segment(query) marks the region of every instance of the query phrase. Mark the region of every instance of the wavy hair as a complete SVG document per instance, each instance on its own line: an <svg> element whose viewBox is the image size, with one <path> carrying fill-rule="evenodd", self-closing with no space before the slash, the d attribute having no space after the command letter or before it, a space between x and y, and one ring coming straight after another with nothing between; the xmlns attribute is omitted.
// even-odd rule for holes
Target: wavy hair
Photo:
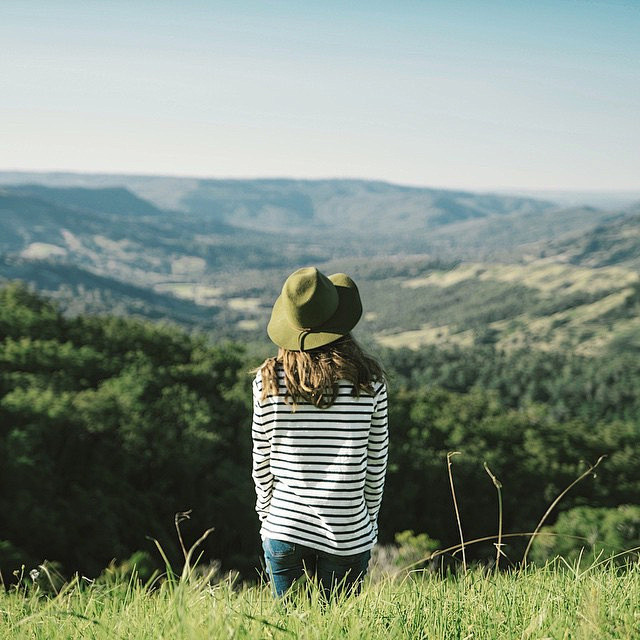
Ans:
<svg viewBox="0 0 640 640"><path fill-rule="evenodd" d="M262 402L269 396L276 396L280 394L278 371L281 367L284 373L286 391L285 400L294 410L299 403L308 402L322 409L333 406L338 394L338 380L345 380L353 384L352 395L358 398L362 392L367 395L374 395L374 383L384 381L386 377L383 367L376 359L366 353L351 335L347 335L327 345L308 351L295 351L279 348L278 356L267 359L257 370L262 374Z"/></svg>

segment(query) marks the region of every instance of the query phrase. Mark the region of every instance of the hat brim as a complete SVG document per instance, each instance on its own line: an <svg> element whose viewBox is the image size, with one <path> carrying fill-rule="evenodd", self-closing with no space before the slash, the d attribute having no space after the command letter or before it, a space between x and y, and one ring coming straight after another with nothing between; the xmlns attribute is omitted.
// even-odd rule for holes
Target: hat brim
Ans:
<svg viewBox="0 0 640 640"><path fill-rule="evenodd" d="M277 345L287 350L300 351L306 351L326 345L346 335L356 326L362 315L362 304L356 284L345 274L334 274L327 277L335 285L338 296L338 304L336 312L329 319L316 329L308 330L297 328L291 325L286 315L281 294L277 299L273 307L270 321L267 327L267 332L271 340Z"/></svg>

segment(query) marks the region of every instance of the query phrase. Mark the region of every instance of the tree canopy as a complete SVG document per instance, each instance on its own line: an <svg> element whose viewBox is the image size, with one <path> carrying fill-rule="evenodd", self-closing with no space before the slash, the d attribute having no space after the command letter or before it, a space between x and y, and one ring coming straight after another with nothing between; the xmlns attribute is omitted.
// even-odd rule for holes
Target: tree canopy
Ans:
<svg viewBox="0 0 640 640"><path fill-rule="evenodd" d="M138 550L155 551L150 538L156 538L174 560L179 556L173 515L192 508L185 536L198 537L206 528L215 527L204 548L205 558L218 559L250 579L259 563L258 521L253 510L255 496L250 471L250 369L256 365L245 346L232 343L212 343L174 328L136 320L106 316L65 317L55 305L16 283L0 289L0 528L0 567L5 578L22 563L34 566L46 559L58 562L64 571L96 575L114 559L122 562ZM391 448L388 477L380 520L380 542L391 543L397 531L411 530L427 534L447 546L458 538L446 468L447 451L460 451L453 468L465 535L468 539L497 533L496 493L483 466L485 462L503 484L505 531L531 531L552 499L600 455L608 455L595 478L588 478L566 497L558 511L587 506L604 510L635 502L640 494L640 400L640 363L622 353L606 360L522 351L506 355L489 344L466 348L385 351L382 356L390 373ZM490 544L471 548L471 558L482 559L494 556ZM504 549L515 560L526 538ZM566 516L559 524L566 529L574 520Z"/></svg>

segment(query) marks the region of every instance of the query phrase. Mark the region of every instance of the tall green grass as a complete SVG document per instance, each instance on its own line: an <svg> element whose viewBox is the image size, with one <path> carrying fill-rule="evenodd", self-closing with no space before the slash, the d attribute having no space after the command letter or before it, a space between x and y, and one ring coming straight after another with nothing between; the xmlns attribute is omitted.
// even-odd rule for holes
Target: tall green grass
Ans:
<svg viewBox="0 0 640 640"><path fill-rule="evenodd" d="M215 567L198 567L197 549L210 533L209 529L187 550L179 526L190 512L176 514L175 525L184 560L182 572L174 572L161 546L156 542L167 571L143 582L134 570L130 575L108 570L96 582L79 576L61 585L46 567L16 576L18 581L6 590L0 588L0 638L56 640L69 638L157 640L288 638L318 639L347 638L494 640L505 639L640 639L640 561L637 556L618 554L606 560L596 556L588 567L581 556L573 565L560 558L538 567L526 563L529 545L520 564L507 571L498 571L503 537L501 483L484 465L497 490L499 508L495 566L468 568L464 555L458 574L408 569L445 553L461 551L476 541L464 541L451 468L452 451L446 459L461 541L460 545L432 553L402 570L386 572L375 564L359 596L336 595L329 603L313 581L302 579L282 599L274 599L268 585L236 584L231 576L219 581ZM523 534L533 539L553 508L566 493L599 465L601 458L555 498L533 533ZM623 566L619 565L623 557L629 558Z"/></svg>
<svg viewBox="0 0 640 640"><path fill-rule="evenodd" d="M230 579L214 585L204 579L190 576L146 584L135 578L99 584L76 578L56 592L45 595L43 588L26 577L18 587L0 595L0 637L51 640L72 638L157 640L162 638L191 640L223 638L302 638L324 640L329 638L494 639L509 638L599 639L640 637L640 566L637 562L620 569L610 562L596 562L585 571L558 560L543 567L528 567L501 573L474 568L465 574L444 576L426 572L413 572L400 579L366 583L361 594L354 597L338 597L327 605L313 584L303 582L282 600L274 600L267 585L237 586Z"/></svg>

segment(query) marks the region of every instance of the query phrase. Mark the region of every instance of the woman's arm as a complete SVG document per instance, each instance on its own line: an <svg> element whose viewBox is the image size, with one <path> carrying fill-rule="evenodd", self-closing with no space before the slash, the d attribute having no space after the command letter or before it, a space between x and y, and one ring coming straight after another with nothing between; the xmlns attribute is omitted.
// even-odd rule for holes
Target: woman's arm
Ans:
<svg viewBox="0 0 640 640"><path fill-rule="evenodd" d="M270 470L270 441L266 435L262 421L262 407L260 403L261 392L258 387L257 377L253 384L253 405L252 438L253 443L252 458L252 475L254 482L257 499L255 508L261 522L265 520L269 511L273 486L273 476Z"/></svg>
<svg viewBox="0 0 640 640"><path fill-rule="evenodd" d="M367 467L365 482L365 500L375 536L377 539L377 519L382 500L387 465L389 436L388 431L388 410L386 385L382 385L375 399L375 406L371 421L371 425L368 442Z"/></svg>

